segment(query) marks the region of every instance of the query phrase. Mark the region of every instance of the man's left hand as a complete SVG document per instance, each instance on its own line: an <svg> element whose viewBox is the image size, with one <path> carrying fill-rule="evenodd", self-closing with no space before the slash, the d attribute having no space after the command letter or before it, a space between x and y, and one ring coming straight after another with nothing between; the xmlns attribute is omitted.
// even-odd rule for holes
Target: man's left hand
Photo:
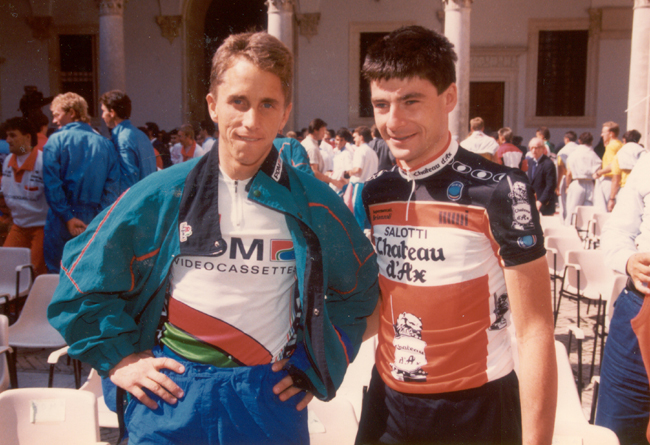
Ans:
<svg viewBox="0 0 650 445"><path fill-rule="evenodd" d="M295 395L303 391L293 385L293 381L291 376L288 375L273 387L273 393L277 395L283 403ZM296 407L298 411L305 409L314 396L312 393L306 392L306 394ZM289 359L284 359L277 362L272 365L272 371L277 372L282 370Z"/></svg>
<svg viewBox="0 0 650 445"><path fill-rule="evenodd" d="M540 211L540 210L542 206L542 202L538 201L536 201L536 206L538 211Z"/></svg>

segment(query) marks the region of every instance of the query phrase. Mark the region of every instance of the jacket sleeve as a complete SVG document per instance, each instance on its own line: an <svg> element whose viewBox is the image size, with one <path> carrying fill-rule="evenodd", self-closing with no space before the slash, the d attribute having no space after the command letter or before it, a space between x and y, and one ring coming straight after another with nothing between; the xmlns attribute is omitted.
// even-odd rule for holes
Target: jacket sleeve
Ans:
<svg viewBox="0 0 650 445"><path fill-rule="evenodd" d="M326 299L326 307L331 322L338 332L345 347L348 360L352 362L359 350L366 327L366 318L371 315L376 306L378 298L378 269L374 249L349 210L345 206L338 196L331 192L336 199L332 201L328 214L329 218L323 220L329 232L321 242L328 264Z"/></svg>
<svg viewBox="0 0 650 445"><path fill-rule="evenodd" d="M116 143L120 158L120 168L121 172L120 177L120 192L122 192L129 188L139 180L139 160L137 154L137 142L135 139L135 135L131 136L127 131L122 131L116 139Z"/></svg>
<svg viewBox="0 0 650 445"><path fill-rule="evenodd" d="M100 203L102 210L115 202L120 193L120 165L119 161L115 155L114 147L111 145L109 154L106 158L107 168L107 175L102 194Z"/></svg>
<svg viewBox="0 0 650 445"><path fill-rule="evenodd" d="M650 156L646 155L638 161L628 178L625 186L620 191L617 197L617 202L608 220L604 226L601 238L607 264L611 269L627 275L626 265L630 257L638 252L635 240L639 234L645 207L644 198L640 191L643 181L647 181L646 175L650 164Z"/></svg>
<svg viewBox="0 0 650 445"><path fill-rule="evenodd" d="M43 174L44 178L46 199L51 210L57 217L66 222L70 220L74 217L70 206L67 201L63 187L62 170L62 150L60 138L53 136L49 140L45 145L43 151Z"/></svg>
<svg viewBox="0 0 650 445"><path fill-rule="evenodd" d="M172 228L178 205L176 198L161 199L161 194L147 194L147 182L131 189L93 220L86 231L66 244L62 262L60 281L48 310L49 322L61 333L70 347L69 354L97 369L100 375L105 376L125 356L151 348L154 344L155 332L164 302L166 263L178 241ZM167 196L175 195L172 190Z"/></svg>
<svg viewBox="0 0 650 445"><path fill-rule="evenodd" d="M551 201L554 196L556 186L557 182L557 177L555 168L553 162L549 160L550 161L545 163L543 175L544 174L545 176L544 190L536 199L546 206Z"/></svg>

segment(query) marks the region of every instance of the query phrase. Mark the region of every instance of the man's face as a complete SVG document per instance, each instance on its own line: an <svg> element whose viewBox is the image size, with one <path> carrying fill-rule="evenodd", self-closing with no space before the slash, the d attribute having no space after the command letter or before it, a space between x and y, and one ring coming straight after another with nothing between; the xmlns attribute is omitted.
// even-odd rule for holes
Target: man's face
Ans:
<svg viewBox="0 0 650 445"><path fill-rule="evenodd" d="M315 139L320 140L318 141L323 140L327 131L327 128L325 127L321 127L320 129L315 132Z"/></svg>
<svg viewBox="0 0 650 445"><path fill-rule="evenodd" d="M363 142L363 138L356 132L354 132L353 135L354 142L356 146L360 146Z"/></svg>
<svg viewBox="0 0 650 445"><path fill-rule="evenodd" d="M542 140L541 142L536 144L537 145L531 145L529 148L534 158L534 159L539 160L544 153L545 151L545 146Z"/></svg>
<svg viewBox="0 0 650 445"><path fill-rule="evenodd" d="M542 140L544 140L544 137L542 132L538 131L536 133L536 137Z"/></svg>
<svg viewBox="0 0 650 445"><path fill-rule="evenodd" d="M189 147L193 145L193 141L191 137L186 133L182 131L178 131L178 141L185 147Z"/></svg>
<svg viewBox="0 0 650 445"><path fill-rule="evenodd" d="M252 176L257 171L271 149L273 140L286 123L291 109L291 104L286 104L280 78L272 73L262 70L247 60L239 57L224 74L223 81L217 88L217 98L210 93L206 96L211 117L219 126L219 154L220 162L232 179L245 179Z"/></svg>
<svg viewBox="0 0 650 445"><path fill-rule="evenodd" d="M341 150L345 147L346 143L346 140L343 138L337 135L335 138L335 143L334 145L336 149Z"/></svg>
<svg viewBox="0 0 650 445"><path fill-rule="evenodd" d="M103 104L101 104L102 116L102 118L106 124L108 128L113 129L117 124L116 120L117 116L114 110L110 110Z"/></svg>
<svg viewBox="0 0 650 445"><path fill-rule="evenodd" d="M179 138L178 134L173 134L170 136L172 145L179 143Z"/></svg>
<svg viewBox="0 0 650 445"><path fill-rule="evenodd" d="M18 130L8 130L6 142L8 143L10 148L10 152L18 156L31 152L31 134L23 134Z"/></svg>
<svg viewBox="0 0 650 445"><path fill-rule="evenodd" d="M60 128L74 121L75 112L71 109L66 112L60 107L56 107L51 109L53 117L52 122Z"/></svg>
<svg viewBox="0 0 650 445"><path fill-rule="evenodd" d="M603 139L603 143L606 145L613 139L613 135L608 126L603 126L601 135Z"/></svg>
<svg viewBox="0 0 650 445"><path fill-rule="evenodd" d="M408 168L416 168L445 149L449 140L448 115L454 108L457 102L457 92L456 85L452 84L439 95L435 86L428 80L418 77L411 78L383 80L371 82L371 95L376 125L394 156Z"/></svg>

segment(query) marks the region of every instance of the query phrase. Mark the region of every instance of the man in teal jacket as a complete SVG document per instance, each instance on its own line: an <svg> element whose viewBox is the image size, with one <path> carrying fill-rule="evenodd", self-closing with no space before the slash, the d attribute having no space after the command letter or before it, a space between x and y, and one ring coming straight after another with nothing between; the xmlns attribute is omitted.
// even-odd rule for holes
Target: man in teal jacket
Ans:
<svg viewBox="0 0 650 445"><path fill-rule="evenodd" d="M113 90L103 94L100 98L102 117L111 132L111 138L119 156L120 164L120 194L137 182L157 170L155 153L152 144L147 135L132 124L129 119L131 114L131 101L128 95L119 90Z"/></svg>
<svg viewBox="0 0 650 445"><path fill-rule="evenodd" d="M219 148L202 157L153 175L132 187L98 218L66 251L61 282L48 311L49 319L70 344L69 354L89 364L133 396L125 411L130 443L309 443L305 408L313 396L326 400L333 398L349 363L354 359L377 298L377 269L374 251L337 195L316 179L285 164L279 154L284 142L273 138L287 121L291 108L292 58L285 45L265 33L232 35L215 54L208 107L220 130Z"/></svg>
<svg viewBox="0 0 650 445"><path fill-rule="evenodd" d="M44 256L49 273L58 273L62 256L66 242L84 231L87 224L105 208L113 203L119 194L119 161L111 142L95 132L89 124L88 107L84 98L75 93L69 92L55 97L51 105L54 122L60 129L50 137L43 150L43 171L46 197L49 207L44 233Z"/></svg>

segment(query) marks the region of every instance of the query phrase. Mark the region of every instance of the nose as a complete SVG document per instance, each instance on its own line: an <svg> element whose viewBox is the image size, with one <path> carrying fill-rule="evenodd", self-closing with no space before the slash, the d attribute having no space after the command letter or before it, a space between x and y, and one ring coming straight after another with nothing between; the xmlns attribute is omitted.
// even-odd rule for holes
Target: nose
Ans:
<svg viewBox="0 0 650 445"><path fill-rule="evenodd" d="M393 133L397 132L404 125L404 121L402 113L399 106L391 105L388 112L388 118L386 124L387 128Z"/></svg>
<svg viewBox="0 0 650 445"><path fill-rule="evenodd" d="M255 107L251 107L244 113L243 124L246 128L255 129L258 124L259 114Z"/></svg>

